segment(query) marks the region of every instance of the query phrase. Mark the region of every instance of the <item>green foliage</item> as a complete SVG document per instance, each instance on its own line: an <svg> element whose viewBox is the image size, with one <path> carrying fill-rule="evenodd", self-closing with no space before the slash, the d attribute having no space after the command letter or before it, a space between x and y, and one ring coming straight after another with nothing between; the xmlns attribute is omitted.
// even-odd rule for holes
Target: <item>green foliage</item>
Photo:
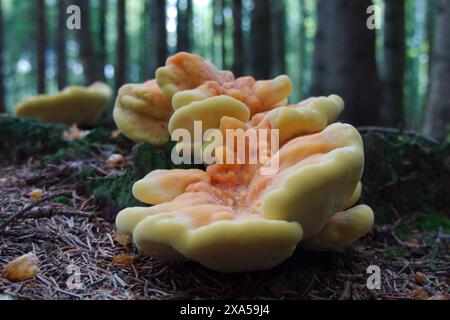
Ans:
<svg viewBox="0 0 450 320"><path fill-rule="evenodd" d="M8 163L12 162L17 163L31 157L38 158L45 154L51 154L67 146L67 142L63 141L63 133L66 127L55 124L49 124L31 119L25 119L6 117L0 117L0 164Z"/></svg>

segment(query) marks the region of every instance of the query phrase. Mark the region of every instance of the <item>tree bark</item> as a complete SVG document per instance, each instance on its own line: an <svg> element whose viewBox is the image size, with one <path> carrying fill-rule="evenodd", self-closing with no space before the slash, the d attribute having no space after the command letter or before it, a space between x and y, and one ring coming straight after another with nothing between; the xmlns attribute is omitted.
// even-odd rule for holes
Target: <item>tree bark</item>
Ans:
<svg viewBox="0 0 450 320"><path fill-rule="evenodd" d="M448 128L450 124L450 36L450 1L446 0L440 0L437 18L436 33L434 42L433 57L431 75L431 81L429 102L425 117L424 130L425 134L430 135L438 139L444 138L448 132Z"/></svg>
<svg viewBox="0 0 450 320"><path fill-rule="evenodd" d="M299 36L300 47L299 52L299 83L300 81L299 90L299 96L302 97L304 96L304 88L306 76L305 77L306 69L306 28L305 24L306 14L305 12L306 8L305 4L305 0L299 0L299 7L300 11L299 15L300 19Z"/></svg>
<svg viewBox="0 0 450 320"><path fill-rule="evenodd" d="M116 89L119 89L126 81L127 52L126 24L126 0L117 0L117 11L118 15L117 28L118 26L117 33L118 31L117 40L117 52L116 75Z"/></svg>
<svg viewBox="0 0 450 320"><path fill-rule="evenodd" d="M272 0L273 16L273 25L272 36L274 37L273 44L274 42L273 51L273 60L274 68L272 76L286 73L286 65L285 61L286 57L285 43L286 23L285 0Z"/></svg>
<svg viewBox="0 0 450 320"><path fill-rule="evenodd" d="M239 77L243 75L245 66L245 56L243 38L242 19L243 11L242 4L242 0L233 0L233 67L232 69L235 76Z"/></svg>
<svg viewBox="0 0 450 320"><path fill-rule="evenodd" d="M343 97L346 103L346 108L342 118L357 126L377 124L379 119L380 87L375 56L375 31L368 28L366 24L369 17L366 13L368 7L372 4L372 0L318 0L318 28L315 40L315 50L313 58L313 71L311 91L312 95L322 95L337 94Z"/></svg>
<svg viewBox="0 0 450 320"><path fill-rule="evenodd" d="M157 68L164 65L168 56L167 36L166 23L166 0L152 0L151 17L151 33L152 57L151 61L152 61L151 73L154 74Z"/></svg>
<svg viewBox="0 0 450 320"><path fill-rule="evenodd" d="M58 14L57 37L57 77L58 87L60 91L67 86L67 60L66 37L66 14L67 4L66 0L58 0Z"/></svg>
<svg viewBox="0 0 450 320"><path fill-rule="evenodd" d="M45 18L46 9L45 8L45 0L38 0L38 27L37 46L38 66L37 70L38 76L38 80L37 89L39 94L44 94L46 90L45 72L46 70L46 60L45 53L46 55L47 36Z"/></svg>
<svg viewBox="0 0 450 320"><path fill-rule="evenodd" d="M191 50L191 36L190 38L192 28L193 8L192 0L178 0L177 3L178 14L177 21L177 52L183 51L190 52Z"/></svg>
<svg viewBox="0 0 450 320"><path fill-rule="evenodd" d="M91 20L91 16L90 9L89 0L76 0L75 4L76 4L80 7L81 11L82 18L81 23L81 29L76 32L79 43L80 51L80 59L83 66L85 84L89 85L96 81L96 67L94 62L95 60L95 51L92 39Z"/></svg>
<svg viewBox="0 0 450 320"><path fill-rule="evenodd" d="M98 64L97 69L98 79L104 81L105 81L105 71L104 73L106 63L107 55L107 49L106 28L107 4L107 0L100 0L99 7L99 34L98 38L99 42L98 55L97 62Z"/></svg>
<svg viewBox="0 0 450 320"><path fill-rule="evenodd" d="M5 94L4 73L4 69L3 71L4 65L3 57L4 49L4 43L3 34L4 30L3 25L3 5L2 0L0 0L0 115L6 112L5 103Z"/></svg>
<svg viewBox="0 0 450 320"><path fill-rule="evenodd" d="M254 2L254 8L252 13L251 22L251 63L252 75L257 79L268 79L271 75L271 67L272 57L271 50L272 46L271 39L271 25L270 4L270 0L259 0Z"/></svg>
<svg viewBox="0 0 450 320"><path fill-rule="evenodd" d="M150 52L151 42L151 35L150 31L151 27L150 22L150 14L152 6L152 0L144 0L144 9L141 16L140 35L141 40L140 43L140 67L141 65L140 74L140 81L142 82L146 80L155 78L153 73L152 75L150 71L152 64Z"/></svg>
<svg viewBox="0 0 450 320"><path fill-rule="evenodd" d="M405 39L406 35L405 26L405 0L385 0L384 42L383 65L383 100L381 106L381 122L387 126L403 126L404 122L404 80L406 60L406 48Z"/></svg>
<svg viewBox="0 0 450 320"><path fill-rule="evenodd" d="M226 23L225 14L226 4L225 0L221 0L220 6L221 12L220 10L221 20L220 28L221 42L221 48L222 68L224 70L228 69L226 56L227 56L226 35Z"/></svg>

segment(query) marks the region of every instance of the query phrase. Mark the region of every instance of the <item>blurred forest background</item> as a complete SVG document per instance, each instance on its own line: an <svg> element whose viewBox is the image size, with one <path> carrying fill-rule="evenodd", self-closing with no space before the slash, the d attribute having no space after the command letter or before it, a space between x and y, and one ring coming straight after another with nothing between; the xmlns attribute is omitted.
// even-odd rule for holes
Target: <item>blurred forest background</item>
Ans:
<svg viewBox="0 0 450 320"><path fill-rule="evenodd" d="M40 93L53 93L69 84L89 84L98 80L106 81L115 89L128 82L142 82L153 77L157 67L163 65L168 56L182 50L199 54L212 61L220 68L233 70L237 76L250 75L262 80L286 72L294 81L294 93L290 102L296 102L310 95L339 94L346 98L347 108L343 118L356 125L382 125L412 129L440 138L447 134L450 115L450 0L168 0L0 0L0 112L13 113L14 105L28 96ZM67 7L74 4L82 9L82 29L71 31L66 28ZM367 10L373 3L381 7L380 28L372 30L366 27L371 15Z"/></svg>

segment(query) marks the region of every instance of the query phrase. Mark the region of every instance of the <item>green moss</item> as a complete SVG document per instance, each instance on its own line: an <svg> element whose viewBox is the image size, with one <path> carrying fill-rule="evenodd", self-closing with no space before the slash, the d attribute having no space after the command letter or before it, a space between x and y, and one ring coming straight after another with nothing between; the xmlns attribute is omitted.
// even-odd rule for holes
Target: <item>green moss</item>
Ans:
<svg viewBox="0 0 450 320"><path fill-rule="evenodd" d="M63 204L67 206L71 206L72 204L72 199L70 197L64 196L59 196L57 197L56 197L52 200L55 202Z"/></svg>
<svg viewBox="0 0 450 320"><path fill-rule="evenodd" d="M427 216L439 212L449 212L450 204L450 197L444 196L450 192L450 174L445 167L444 161L450 154L449 145L436 143L418 135L404 135L396 133L385 133L366 131L363 135L365 150L366 166L363 181L363 194L361 202L366 203L374 209L376 216L376 220L378 224L392 223L400 217L406 217L411 216L415 213L422 213Z"/></svg>
<svg viewBox="0 0 450 320"><path fill-rule="evenodd" d="M107 177L100 178L96 178L89 182L88 186L88 190L94 197L103 201L120 209L133 206L143 205L133 197L132 191L132 187L135 181L133 170L128 170L121 175L111 175Z"/></svg>
<svg viewBox="0 0 450 320"><path fill-rule="evenodd" d="M154 170L163 169L188 168L193 167L188 165L174 166L171 160L171 152L173 145L169 144L164 148L158 148L148 144L142 143L137 145L133 148L132 165L126 169L123 173L100 178L94 178L88 185L89 192L95 197L100 198L113 205L121 209L132 206L143 205L135 199L132 194L132 187L136 181L143 178L149 173ZM197 168L205 168L202 166L197 166Z"/></svg>
<svg viewBox="0 0 450 320"><path fill-rule="evenodd" d="M408 251L406 248L402 247L400 247L390 246L389 248L388 246L384 252L385 257L389 259L395 259L407 256L408 255Z"/></svg>
<svg viewBox="0 0 450 320"><path fill-rule="evenodd" d="M0 164L11 163L19 163L31 157L38 158L43 155L53 153L67 146L67 142L63 141L63 133L66 127L56 124L50 124L31 119L26 119L7 117L0 117Z"/></svg>
<svg viewBox="0 0 450 320"><path fill-rule="evenodd" d="M418 216L417 221L418 225L418 229L424 231L435 231L442 227L444 233L450 233L450 220L448 216L441 215L433 213L434 214L420 215Z"/></svg>
<svg viewBox="0 0 450 320"><path fill-rule="evenodd" d="M111 133L108 129L102 128L93 129L84 139L69 142L66 147L62 148L55 153L43 157L43 162L46 164L54 164L66 161L70 161L83 160L92 158L101 151L108 151L117 153L121 153L125 150L131 150L134 144L124 136L120 135L115 138L111 137Z"/></svg>

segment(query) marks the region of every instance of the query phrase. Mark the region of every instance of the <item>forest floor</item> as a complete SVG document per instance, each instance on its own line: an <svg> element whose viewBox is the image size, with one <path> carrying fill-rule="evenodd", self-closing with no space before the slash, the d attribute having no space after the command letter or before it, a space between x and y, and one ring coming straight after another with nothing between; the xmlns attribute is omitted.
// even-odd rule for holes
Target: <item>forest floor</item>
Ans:
<svg viewBox="0 0 450 320"><path fill-rule="evenodd" d="M23 164L0 167L0 178L4 178L0 187L0 270L17 257L32 252L39 258L39 273L34 279L18 283L10 282L0 276L0 299L207 299L447 299L450 291L449 221L433 218L425 221L420 213L398 216L388 222L378 219L376 225L368 235L343 251L328 253L311 253L300 249L286 262L270 271L233 274L220 274L193 263L164 263L138 253L134 246L116 232L113 220L116 209L99 201L87 193L79 191L78 181L70 178L77 174L79 168L88 167L102 177L125 169L112 169L105 164L109 152L96 150L96 156L44 165L39 161L31 158ZM374 265L381 269L381 289L368 290L367 285L367 268ZM80 269L82 288L72 290L66 285L70 275L70 265ZM42 190L42 197L34 201L30 199L30 194L37 189ZM125 157L131 159L131 153Z"/></svg>

